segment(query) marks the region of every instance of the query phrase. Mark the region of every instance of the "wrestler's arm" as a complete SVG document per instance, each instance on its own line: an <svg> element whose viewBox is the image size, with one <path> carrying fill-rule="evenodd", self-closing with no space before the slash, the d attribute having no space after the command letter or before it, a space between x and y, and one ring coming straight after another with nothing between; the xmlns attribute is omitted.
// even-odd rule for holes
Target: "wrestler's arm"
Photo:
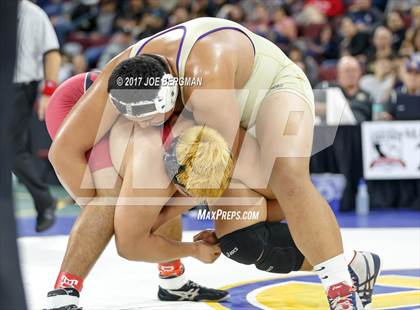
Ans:
<svg viewBox="0 0 420 310"><path fill-rule="evenodd" d="M129 54L129 50L127 50L110 61L91 87L80 99L69 115L63 123L56 137L51 146L49 153L49 158L54 168L61 183L73 198L81 205L85 205L95 194L94 182L86 161L85 153L92 148L95 144L109 129L117 118L118 113L114 107L108 103L108 97L107 86L109 77L114 67L120 62L127 58ZM82 197L87 199L79 199Z"/></svg>
<svg viewBox="0 0 420 310"><path fill-rule="evenodd" d="M210 245L203 243L180 242L167 239L161 236L152 233L152 227L162 208L174 193L175 189L168 177L162 160L155 160L163 157L163 148L159 132L151 128L142 130L141 134L134 136L134 152L127 152L127 163L123 178L123 182L115 213L114 224L117 247L120 255L130 260L153 262L162 262L190 256L207 263L213 262L218 256L220 252L217 246Z"/></svg>
<svg viewBox="0 0 420 310"><path fill-rule="evenodd" d="M261 171L258 158L259 154L259 148L255 138L247 133L244 129L239 128L238 135L238 143L242 145L239 156L239 161L236 157L237 163L233 179L241 183L249 189L245 190L237 190L238 186L234 186L234 188L230 188L224 193L223 197L231 197L235 195L235 193L239 193L239 196L246 197L246 193L247 191L255 193L251 187L252 183L248 178L253 178L257 181L255 183L260 184L263 177ZM161 211L152 229L155 230L166 222L194 207L191 198L182 200L183 195L178 192L175 195L175 199L171 198L166 205ZM268 200L269 211L270 217L272 221L281 220L281 210L275 210L275 206L279 208L276 200L270 200L273 196L270 190L261 190L257 191ZM180 127L184 127L182 121L177 123ZM247 143L243 144L243 140L247 140ZM252 165L248 164L252 161ZM176 136L180 134L179 133L174 135Z"/></svg>

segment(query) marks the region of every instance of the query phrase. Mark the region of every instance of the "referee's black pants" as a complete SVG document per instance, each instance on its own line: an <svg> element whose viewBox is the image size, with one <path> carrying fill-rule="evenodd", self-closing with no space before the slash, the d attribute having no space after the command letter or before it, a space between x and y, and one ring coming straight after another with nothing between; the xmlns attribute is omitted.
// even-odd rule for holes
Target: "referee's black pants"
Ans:
<svg viewBox="0 0 420 310"><path fill-rule="evenodd" d="M46 183L41 178L40 172L37 169L34 154L31 153L28 138L30 121L34 110L34 106L38 90L39 81L34 81L29 83L14 83L14 102L11 103L12 107L10 110L10 125L9 130L10 144L12 148L12 171L27 188L33 199L38 214L42 214L45 209L53 204L55 200L52 196Z"/></svg>

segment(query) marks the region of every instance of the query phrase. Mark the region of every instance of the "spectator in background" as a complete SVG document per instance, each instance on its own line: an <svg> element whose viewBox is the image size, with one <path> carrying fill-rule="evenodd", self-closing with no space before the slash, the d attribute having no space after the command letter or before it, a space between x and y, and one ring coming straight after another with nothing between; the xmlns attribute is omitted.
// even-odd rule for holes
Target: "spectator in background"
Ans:
<svg viewBox="0 0 420 310"><path fill-rule="evenodd" d="M312 6L329 18L343 15L345 8L343 1L344 0L306 0L305 3L306 6Z"/></svg>
<svg viewBox="0 0 420 310"><path fill-rule="evenodd" d="M420 6L420 0L387 0L386 11L391 11L395 10L402 11L408 11L412 8L416 6Z"/></svg>
<svg viewBox="0 0 420 310"><path fill-rule="evenodd" d="M368 74L363 76L360 81L360 88L369 94L372 99L374 104L379 104L384 105L388 101L390 93L394 85L395 81L395 75L393 71L393 63L392 59L388 57L378 58L374 61L373 66L373 74Z"/></svg>
<svg viewBox="0 0 420 310"><path fill-rule="evenodd" d="M403 85L403 77L405 73L405 68L406 62L411 58L408 56L406 56L399 54L394 58L393 65L396 76L396 79L394 85L394 90L397 89L401 88Z"/></svg>
<svg viewBox="0 0 420 310"><path fill-rule="evenodd" d="M316 88L321 88L338 87L342 90L343 94L347 100L357 122L370 121L372 118L372 102L369 94L362 90L359 85L362 72L360 64L355 57L349 56L344 56L339 61L337 67L337 83L331 83L323 82Z"/></svg>
<svg viewBox="0 0 420 310"><path fill-rule="evenodd" d="M412 30L420 28L420 3L418 6L414 6L411 10L410 15L411 13L411 27L410 29Z"/></svg>
<svg viewBox="0 0 420 310"><path fill-rule="evenodd" d="M382 58L392 57L394 53L392 47L392 35L391 31L387 28L383 26L378 26L374 32L372 40L373 45L368 49L367 53L367 62L369 67L373 63L375 59Z"/></svg>
<svg viewBox="0 0 420 310"><path fill-rule="evenodd" d="M229 4L222 7L218 14L219 15L225 7L228 7L229 8L225 15L226 16L222 18L225 18L231 20L238 23L243 24L245 20L245 13L241 6L237 4L233 5L232 5Z"/></svg>
<svg viewBox="0 0 420 310"><path fill-rule="evenodd" d="M407 31L406 36L406 38L403 42L398 53L402 56L410 57L412 54L420 52L420 28L416 28L418 29L413 29L413 31Z"/></svg>
<svg viewBox="0 0 420 310"><path fill-rule="evenodd" d="M405 28L404 21L401 14L397 11L392 11L387 14L386 19L386 25L388 29L392 32L392 48L394 53L398 52L405 37L405 32L406 32Z"/></svg>
<svg viewBox="0 0 420 310"><path fill-rule="evenodd" d="M72 31L79 31L85 33L91 32L95 30L96 24L96 18L98 14L98 9L97 5L100 0L81 0L79 4L73 10L71 15Z"/></svg>
<svg viewBox="0 0 420 310"><path fill-rule="evenodd" d="M157 25L155 25L155 28L159 29L164 27L166 23L167 14L165 10L163 9L161 5L160 0L147 0L147 13L157 18L161 21L161 24Z"/></svg>
<svg viewBox="0 0 420 310"><path fill-rule="evenodd" d="M125 29L116 33L115 33L112 39L103 52L100 56L97 66L97 68L102 69L110 60L123 51L129 47L133 42L131 33L129 29ZM86 72L85 70L81 72Z"/></svg>
<svg viewBox="0 0 420 310"><path fill-rule="evenodd" d="M338 44L334 32L333 27L329 24L325 24L322 28L318 36L313 40L308 40L307 45L308 43L308 49L311 55L312 55L320 62L325 60L338 59Z"/></svg>
<svg viewBox="0 0 420 310"><path fill-rule="evenodd" d="M276 8L274 11L272 18L273 22L272 31L272 41L282 47L294 41L297 37L297 28L296 24L294 20L290 15L289 10L287 6L283 5Z"/></svg>
<svg viewBox="0 0 420 310"><path fill-rule="evenodd" d="M117 12L117 7L116 0L100 0L99 7L99 11L97 16L96 23L94 30L90 33L90 37L92 40L92 46L86 49L85 54L85 58L87 62L89 68L95 67L101 55L107 48L112 35L115 31Z"/></svg>
<svg viewBox="0 0 420 310"><path fill-rule="evenodd" d="M411 11L411 26L406 32L405 38L401 45L399 52L400 55L409 57L416 52L420 52L420 36L419 32L420 28L420 5L412 8Z"/></svg>
<svg viewBox="0 0 420 310"><path fill-rule="evenodd" d="M366 31L371 31L383 23L383 15L381 11L372 5L372 0L354 0L353 4L349 7L349 11L348 15L356 25L359 30Z"/></svg>
<svg viewBox="0 0 420 310"><path fill-rule="evenodd" d="M191 0L176 0L176 7L181 7L185 8L188 12L190 15L191 11Z"/></svg>
<svg viewBox="0 0 420 310"><path fill-rule="evenodd" d="M414 52L416 53L420 53L420 27L414 32L413 37L412 44L413 42Z"/></svg>
<svg viewBox="0 0 420 310"><path fill-rule="evenodd" d="M145 9L143 0L128 0L124 5L117 15L116 20L116 28L122 29L130 27L134 27L139 21L143 15Z"/></svg>
<svg viewBox="0 0 420 310"><path fill-rule="evenodd" d="M61 48L62 54L61 65L59 75L59 84L60 84L67 79L73 75L82 67L86 68L84 72L88 71L87 68L87 64L83 54L83 50L82 46L78 43L74 42L68 42ZM84 66L82 65L84 62Z"/></svg>
<svg viewBox="0 0 420 310"><path fill-rule="evenodd" d="M238 1L219 0L208 0L209 6L208 10L209 16L213 17L217 16L218 13L221 9L223 7L229 2L233 2L234 3Z"/></svg>
<svg viewBox="0 0 420 310"><path fill-rule="evenodd" d="M76 54L78 55L74 55L71 60L72 62L73 68L72 75L76 75L80 73L86 72L88 66L85 57L81 54Z"/></svg>
<svg viewBox="0 0 420 310"><path fill-rule="evenodd" d="M248 19L246 26L252 31L259 35L264 37L268 37L270 32L270 18L269 13L267 8L264 4L260 3L255 6L253 13Z"/></svg>
<svg viewBox="0 0 420 310"><path fill-rule="evenodd" d="M344 17L341 22L341 27L340 29L342 38L340 44L340 50L341 56L349 55L357 57L364 55L369 46L370 37L368 33L365 32L358 29L353 21L350 17Z"/></svg>
<svg viewBox="0 0 420 310"><path fill-rule="evenodd" d="M384 12L385 11L388 0L372 0L372 2L373 6L377 8L382 12Z"/></svg>
<svg viewBox="0 0 420 310"><path fill-rule="evenodd" d="M417 97L420 105L420 54L416 54L406 61L402 75L403 86L397 89L391 93L390 98L386 106L386 111L384 114L384 119L391 119L395 118L396 107L398 103L400 94L404 94L412 96Z"/></svg>
<svg viewBox="0 0 420 310"><path fill-rule="evenodd" d="M337 80L338 84L349 103L352 111L357 121L357 122L368 121L372 120L372 101L368 94L359 87L360 80L362 73L361 65L355 57L345 56L339 60L337 67Z"/></svg>
<svg viewBox="0 0 420 310"><path fill-rule="evenodd" d="M296 44L295 44L290 47L288 52L288 56L295 64L299 65L302 70L306 73L311 84L312 85L316 85L318 82L318 66L316 62L311 56L307 55L305 55L305 50L301 47Z"/></svg>
<svg viewBox="0 0 420 310"><path fill-rule="evenodd" d="M210 5L209 6L209 1L205 0L194 0L196 1L192 1L191 10L191 18L195 18L207 16L212 16L212 9Z"/></svg>
<svg viewBox="0 0 420 310"><path fill-rule="evenodd" d="M89 47L93 47L98 49L88 52L88 61L90 65L96 62L101 52L115 29L115 20L117 15L116 8L116 0L82 0L74 9L71 15L71 25L69 33L68 40L74 42L79 42L84 48Z"/></svg>
<svg viewBox="0 0 420 310"><path fill-rule="evenodd" d="M299 26L303 26L303 27L312 25L313 24L323 24L327 22L327 16L316 6L310 4L306 4L301 11L297 14L295 18L296 22Z"/></svg>
<svg viewBox="0 0 420 310"><path fill-rule="evenodd" d="M164 29L167 22L167 15L160 5L160 0L148 0L147 3L146 10L138 25L134 34L137 40L150 36Z"/></svg>
<svg viewBox="0 0 420 310"><path fill-rule="evenodd" d="M48 4L44 9L47 14L50 18L52 24L56 32L60 45L63 45L69 32L73 30L73 27L71 21L71 17L70 17L75 5L70 2L64 2L60 0L55 0Z"/></svg>
<svg viewBox="0 0 420 310"><path fill-rule="evenodd" d="M168 26L171 27L178 24L185 22L189 20L189 14L186 8L181 6L180 7L176 7L169 16L168 21Z"/></svg>
<svg viewBox="0 0 420 310"><path fill-rule="evenodd" d="M280 0L282 4L284 4L288 6L290 10L292 16L297 16L304 8L304 2L300 0Z"/></svg>
<svg viewBox="0 0 420 310"><path fill-rule="evenodd" d="M109 37L115 29L114 24L117 14L116 10L117 6L116 0L100 0L99 11L96 20L96 28L94 29L100 36Z"/></svg>

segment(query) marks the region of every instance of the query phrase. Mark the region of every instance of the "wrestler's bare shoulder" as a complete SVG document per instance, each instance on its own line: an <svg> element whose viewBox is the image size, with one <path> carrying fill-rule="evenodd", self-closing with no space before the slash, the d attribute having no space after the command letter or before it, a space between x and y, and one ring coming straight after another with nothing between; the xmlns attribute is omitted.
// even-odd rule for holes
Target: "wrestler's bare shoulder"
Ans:
<svg viewBox="0 0 420 310"><path fill-rule="evenodd" d="M209 74L218 68L223 68L232 67L235 72L235 86L239 88L246 83L252 70L254 54L252 43L248 37L242 33L238 31L226 29L227 30L213 32L196 41L193 46L187 60L185 71L185 76L193 77L198 75L202 76L207 73ZM183 42L185 33L180 28L179 31L170 31L151 40L147 37L141 52L161 55L166 57L175 69L178 54Z"/></svg>

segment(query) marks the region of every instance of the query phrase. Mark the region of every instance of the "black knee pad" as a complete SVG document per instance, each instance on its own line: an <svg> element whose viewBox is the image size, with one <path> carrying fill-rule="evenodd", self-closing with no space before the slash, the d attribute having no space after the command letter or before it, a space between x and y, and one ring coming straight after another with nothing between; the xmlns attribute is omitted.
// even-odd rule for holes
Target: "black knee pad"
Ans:
<svg viewBox="0 0 420 310"><path fill-rule="evenodd" d="M248 265L256 263L258 258L262 255L267 237L267 233L265 223L257 223L257 224L235 231L220 238L220 245L222 253L227 257L239 263Z"/></svg>
<svg viewBox="0 0 420 310"><path fill-rule="evenodd" d="M276 273L281 273L283 274L299 270L302 265L304 259L302 254L293 247L267 247L263 255L258 261L255 265L258 269L269 272Z"/></svg>
<svg viewBox="0 0 420 310"><path fill-rule="evenodd" d="M278 222L267 222L266 225L267 228L269 233L269 243L272 245L282 247L296 247L287 224Z"/></svg>
<svg viewBox="0 0 420 310"><path fill-rule="evenodd" d="M271 223L266 223L268 234L267 246L262 256L256 264L257 269L268 271L274 273L288 273L292 271L296 271L300 269L304 260L304 256L297 247L294 242L287 224L276 222Z"/></svg>
<svg viewBox="0 0 420 310"><path fill-rule="evenodd" d="M221 251L224 255L233 260L243 264L255 264L258 269L275 273L290 273L288 272L299 270L302 265L304 260L304 256L298 249L294 243L287 225L282 223L269 223L263 222L236 231L224 236L220 240Z"/></svg>

